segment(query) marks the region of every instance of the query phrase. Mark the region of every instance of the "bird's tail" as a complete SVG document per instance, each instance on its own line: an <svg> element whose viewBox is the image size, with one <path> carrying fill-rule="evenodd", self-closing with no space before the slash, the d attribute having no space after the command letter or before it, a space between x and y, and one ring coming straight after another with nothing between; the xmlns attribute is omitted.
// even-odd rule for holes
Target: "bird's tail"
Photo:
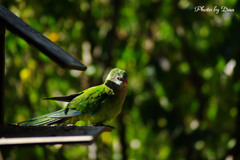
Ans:
<svg viewBox="0 0 240 160"><path fill-rule="evenodd" d="M30 126L48 125L54 124L56 123L59 123L66 120L66 119L70 119L69 118L63 117L53 117L50 115L57 114L63 112L64 112L64 110L60 110L55 112L54 112L40 116L25 120L20 122L14 123L13 124L13 125Z"/></svg>

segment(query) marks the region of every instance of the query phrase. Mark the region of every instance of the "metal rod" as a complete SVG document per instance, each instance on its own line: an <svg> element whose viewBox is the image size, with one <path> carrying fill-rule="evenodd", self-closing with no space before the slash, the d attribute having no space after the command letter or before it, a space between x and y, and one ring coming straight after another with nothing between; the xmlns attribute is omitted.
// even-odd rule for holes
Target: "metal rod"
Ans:
<svg viewBox="0 0 240 160"><path fill-rule="evenodd" d="M1 19L0 20L0 125L3 125L4 123L4 85L5 73L4 75L5 67L5 25Z"/></svg>
<svg viewBox="0 0 240 160"><path fill-rule="evenodd" d="M76 59L57 45L44 36L26 23L21 19L7 9L2 5L0 5L0 18L4 23L5 21L6 28L10 31L16 34L20 37L27 41L30 45L31 44L58 64L64 68L82 70L84 71L88 68L83 64L81 63Z"/></svg>

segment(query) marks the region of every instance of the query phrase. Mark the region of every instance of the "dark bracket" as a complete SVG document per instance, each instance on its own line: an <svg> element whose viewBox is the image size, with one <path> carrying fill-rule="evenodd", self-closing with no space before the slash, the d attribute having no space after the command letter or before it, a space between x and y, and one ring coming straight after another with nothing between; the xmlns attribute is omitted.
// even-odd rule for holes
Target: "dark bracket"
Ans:
<svg viewBox="0 0 240 160"><path fill-rule="evenodd" d="M11 145L41 144L54 144L77 143L84 143L91 144L102 132L107 131L112 131L113 128L106 126L87 126L83 127L71 126L43 126L39 127L29 126L24 126L4 125L4 81L5 59L5 28L12 32L16 34L34 46L42 52L51 59L61 66L68 69L86 70L88 68L83 64L81 63L40 33L30 26L7 9L4 6L0 5L0 146Z"/></svg>

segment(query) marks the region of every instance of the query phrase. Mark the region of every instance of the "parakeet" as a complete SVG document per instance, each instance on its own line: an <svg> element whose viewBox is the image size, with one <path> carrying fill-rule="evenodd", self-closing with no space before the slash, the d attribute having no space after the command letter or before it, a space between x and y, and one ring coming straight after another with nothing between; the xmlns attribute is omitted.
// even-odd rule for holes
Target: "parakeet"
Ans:
<svg viewBox="0 0 240 160"><path fill-rule="evenodd" d="M127 73L123 70L115 68L110 71L104 83L104 84L89 88L79 93L68 96L60 97L47 98L45 99L52 100L65 101L69 102L65 109L54 112L33 118L23 121L15 123L15 125L28 125L32 126L45 125L49 125L62 123L69 124L74 124L79 121L89 122L87 124L97 125L101 124L114 118L121 112L122 108L126 95L127 91L128 77Z"/></svg>

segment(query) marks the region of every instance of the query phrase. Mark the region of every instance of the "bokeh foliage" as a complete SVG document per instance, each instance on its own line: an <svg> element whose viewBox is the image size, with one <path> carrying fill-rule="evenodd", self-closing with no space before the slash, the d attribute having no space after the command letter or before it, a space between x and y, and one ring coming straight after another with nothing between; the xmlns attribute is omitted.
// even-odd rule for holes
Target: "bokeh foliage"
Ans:
<svg viewBox="0 0 240 160"><path fill-rule="evenodd" d="M240 14L239 16L240 2L236 0L214 0L209 1L173 0L166 1L160 0L132 0L128 1L124 0L67 0L63 1L51 0L32 1L28 0L5 0L3 4L11 11L48 38L88 66L87 72L71 71L62 69L36 49L15 35L7 31L6 36L6 71L5 94L5 122L9 123L18 121L57 110L66 106L66 103L49 102L41 100L46 97L75 93L91 86L102 83L106 75L111 68L118 67L126 70L129 75L129 82L128 93L122 113L116 120L109 123L117 128L114 132L102 134L95 144L90 146L70 145L37 146L31 147L8 147L2 149L2 156L7 159L86 159L90 158L111 159L207 159L215 160L222 159L239 159L240 135L240 80ZM194 6L219 7L224 6L235 9L234 13L194 12Z"/></svg>

